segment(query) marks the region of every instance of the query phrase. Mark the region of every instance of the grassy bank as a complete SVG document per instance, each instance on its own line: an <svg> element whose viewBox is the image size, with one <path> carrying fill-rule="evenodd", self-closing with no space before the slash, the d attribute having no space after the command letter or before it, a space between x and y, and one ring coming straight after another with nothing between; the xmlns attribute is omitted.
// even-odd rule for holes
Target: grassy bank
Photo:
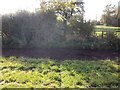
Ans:
<svg viewBox="0 0 120 90"><path fill-rule="evenodd" d="M100 87L117 87L119 83L118 72L118 63L112 60L102 60L96 61L78 60L71 60L59 61L48 59L42 59L28 58L18 57L20 58L12 57L3 57L1 58L0 59L0 88L6 88L4 87L11 88L53 88L81 88Z"/></svg>

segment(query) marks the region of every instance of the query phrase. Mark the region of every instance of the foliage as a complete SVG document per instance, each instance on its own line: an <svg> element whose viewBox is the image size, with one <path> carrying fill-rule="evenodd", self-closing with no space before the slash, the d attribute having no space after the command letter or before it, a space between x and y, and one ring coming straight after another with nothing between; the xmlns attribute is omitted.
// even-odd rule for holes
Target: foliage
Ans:
<svg viewBox="0 0 120 90"><path fill-rule="evenodd" d="M110 33L107 35L107 39L109 47L112 49L120 50L120 38L118 38L113 34L115 33Z"/></svg>
<svg viewBox="0 0 120 90"><path fill-rule="evenodd" d="M23 46L26 44L30 43L30 39L32 39L31 33L32 23L28 23L30 20L30 16L28 12L24 11L20 12L19 12L15 15L4 15L2 18L2 24L3 22L2 26L3 25L2 29L3 33L3 48L5 44L6 45L10 45L7 47L12 47L16 48L18 45L18 48L20 44L23 44Z"/></svg>
<svg viewBox="0 0 120 90"><path fill-rule="evenodd" d="M115 5L109 4L108 6L107 4L103 12L105 13L101 16L101 23L108 26L118 26L118 22L117 18L118 20L117 16L116 9Z"/></svg>
<svg viewBox="0 0 120 90"><path fill-rule="evenodd" d="M42 10L44 6L44 11L51 9L53 9L54 10L57 17L61 17L62 21L62 27L63 33L64 41L66 40L67 30L66 32L67 24L68 23L70 18L73 17L75 17L77 14L79 16L81 21L83 22L84 12L85 12L84 9L84 3L82 2L78 4L77 2L76 4L74 0L68 1L54 0L50 0L50 3L45 4L47 3L43 3L41 4L41 8ZM46 5L46 9L45 7Z"/></svg>
<svg viewBox="0 0 120 90"><path fill-rule="evenodd" d="M53 43L54 41L59 42L60 37L61 33L60 32L57 28L56 24L57 20L56 22L56 16L55 16L53 11L51 10L49 10L49 11L41 13L36 12L34 15L34 13L30 13L25 11L21 11L17 13L14 15L7 15L3 16L2 23L3 21L2 25L3 25L2 29L3 33L2 36L3 34L3 47L8 48L18 48L31 47L35 47L35 44L33 43L36 43L36 47L39 47L37 46L46 44L50 43Z"/></svg>
<svg viewBox="0 0 120 90"><path fill-rule="evenodd" d="M65 43L66 41L64 37L64 32L60 27L64 28L63 27L62 24L60 25L59 21L57 19L58 16L56 16L55 11L54 9L49 9L44 12L42 11L38 11L35 13L30 13L26 11L20 11L15 14L8 15L4 15L2 20L3 24L2 22L3 27L2 28L3 44L3 48L32 48L47 47L51 46L58 45L58 47L62 44L60 43ZM69 22L71 26L70 27L67 23L65 30L66 32L66 36L68 31L75 32L73 31L78 32L77 35L81 36L85 36L85 38L90 36L91 35L92 27L91 23L88 22L84 23L80 20L82 19L80 18L75 18L80 16L75 16L75 17L68 18L70 19L66 21ZM73 36L76 34L72 33L71 36ZM75 20L73 22L71 19L72 18ZM82 22L77 22L78 19ZM63 21L60 23L65 23ZM61 16L60 18L62 19ZM74 23L75 21L75 25ZM79 29L81 30L78 30Z"/></svg>
<svg viewBox="0 0 120 90"><path fill-rule="evenodd" d="M120 27L116 27L104 26L97 26L95 27L96 35L98 38L102 37L102 31L105 31L107 32L104 32L103 41L104 42L102 46L105 48L114 49L115 50L119 50L120 48L119 49L120 45L120 31L119 33ZM116 31L117 31L117 32L116 33ZM101 39L102 41L102 38Z"/></svg>
<svg viewBox="0 0 120 90"><path fill-rule="evenodd" d="M119 28L120 26L120 2L118 2L117 13L118 23Z"/></svg>
<svg viewBox="0 0 120 90"><path fill-rule="evenodd" d="M101 39L100 38L101 32L99 33L95 31L99 31L106 30L110 31L120 29L117 27L108 27L98 26L94 27L94 24L89 21L87 22L82 19L84 19L82 15L84 15L84 7L83 3L79 5L76 4L72 2L66 2L64 3L60 1L61 2L57 2L46 4L45 3L46 7L43 8L46 10L39 10L34 13L30 13L26 11L20 11L15 14L3 15L2 20L2 43L3 48L39 48L43 47L47 48L56 47L75 47L83 49L115 49L119 47L119 38L114 35L114 33L110 38L109 36L111 35L106 35L105 38ZM114 12L114 8L110 9L111 5L108 5L106 8L105 14L106 14L112 17L110 12L108 11L111 10ZM94 30L97 34L95 37L94 32Z"/></svg>
<svg viewBox="0 0 120 90"><path fill-rule="evenodd" d="M118 72L118 65L116 61L108 60L90 61L84 60L86 61L78 60L71 60L59 61L48 59L41 59L29 58L25 58L21 57L17 58L13 56L11 57L4 57L0 58L0 88L61 88L81 88L100 87L98 88L105 87L117 87L119 83Z"/></svg>
<svg viewBox="0 0 120 90"><path fill-rule="evenodd" d="M68 26L68 30L72 32L72 34L80 36L78 37L81 38L85 38L86 39L91 37L92 35L93 29L94 31L94 27L93 23L89 22L90 21L86 22L82 22L79 18L75 19L77 18L72 18L71 17L70 22ZM78 17L79 17L79 16L78 15Z"/></svg>

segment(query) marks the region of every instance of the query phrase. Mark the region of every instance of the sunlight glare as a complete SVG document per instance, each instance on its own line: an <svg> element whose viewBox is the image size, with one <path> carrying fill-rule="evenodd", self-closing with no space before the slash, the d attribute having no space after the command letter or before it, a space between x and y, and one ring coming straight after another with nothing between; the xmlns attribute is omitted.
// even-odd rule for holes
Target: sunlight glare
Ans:
<svg viewBox="0 0 120 90"><path fill-rule="evenodd" d="M25 10L33 12L36 10L34 9L39 7L39 0L1 0L0 7L0 14L13 13L14 13L18 10Z"/></svg>
<svg viewBox="0 0 120 90"><path fill-rule="evenodd" d="M1 0L0 3L0 14L13 13L14 13L18 10L26 10L31 12L35 12L35 8L39 8L40 6L40 2L41 0ZM83 0L85 3L84 8L85 6L85 17L86 19L97 20L95 19L99 20L102 14L104 9L107 4L112 4L117 5L119 1L120 0ZM43 0L44 1L46 0Z"/></svg>

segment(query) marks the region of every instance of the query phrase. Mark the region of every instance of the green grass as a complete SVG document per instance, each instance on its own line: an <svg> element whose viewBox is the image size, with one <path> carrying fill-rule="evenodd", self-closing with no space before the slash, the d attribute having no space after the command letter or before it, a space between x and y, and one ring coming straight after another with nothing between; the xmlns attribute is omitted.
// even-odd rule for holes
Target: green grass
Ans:
<svg viewBox="0 0 120 90"><path fill-rule="evenodd" d="M108 26L97 25L96 27L95 25L95 29L96 33L95 31L96 35L97 36L101 36L102 35L102 31L111 31L112 32L115 34L116 34L117 37L120 38L120 32L117 32L117 35L115 31L120 31L120 27L116 27ZM105 36L108 34L105 32L104 32ZM109 34L109 32L108 33Z"/></svg>
<svg viewBox="0 0 120 90"><path fill-rule="evenodd" d="M98 25L100 26L95 26L95 30L97 31L101 31L105 30L106 31L110 30L111 31L120 30L120 27L116 27L108 26L104 26Z"/></svg>
<svg viewBox="0 0 120 90"><path fill-rule="evenodd" d="M78 60L70 60L60 61L48 59L42 59L28 58L18 57L20 58L12 57L4 57L0 58L0 88L42 88L65 88L80 88L99 87L117 87L119 83L118 72L118 65L116 61L110 60L109 59L96 61Z"/></svg>

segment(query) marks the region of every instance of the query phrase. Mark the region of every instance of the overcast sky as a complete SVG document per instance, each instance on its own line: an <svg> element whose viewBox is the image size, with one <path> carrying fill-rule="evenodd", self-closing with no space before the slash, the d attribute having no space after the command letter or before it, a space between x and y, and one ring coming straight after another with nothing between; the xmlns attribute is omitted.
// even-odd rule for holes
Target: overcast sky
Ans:
<svg viewBox="0 0 120 90"><path fill-rule="evenodd" d="M34 11L36 10L34 9L39 7L39 1L41 0L0 0L0 14L12 13L18 10L22 9L22 10L24 9L30 11ZM92 19L92 20L97 18L99 20L103 10L107 4L112 4L117 5L120 0L83 0L85 3L85 17L88 19Z"/></svg>

